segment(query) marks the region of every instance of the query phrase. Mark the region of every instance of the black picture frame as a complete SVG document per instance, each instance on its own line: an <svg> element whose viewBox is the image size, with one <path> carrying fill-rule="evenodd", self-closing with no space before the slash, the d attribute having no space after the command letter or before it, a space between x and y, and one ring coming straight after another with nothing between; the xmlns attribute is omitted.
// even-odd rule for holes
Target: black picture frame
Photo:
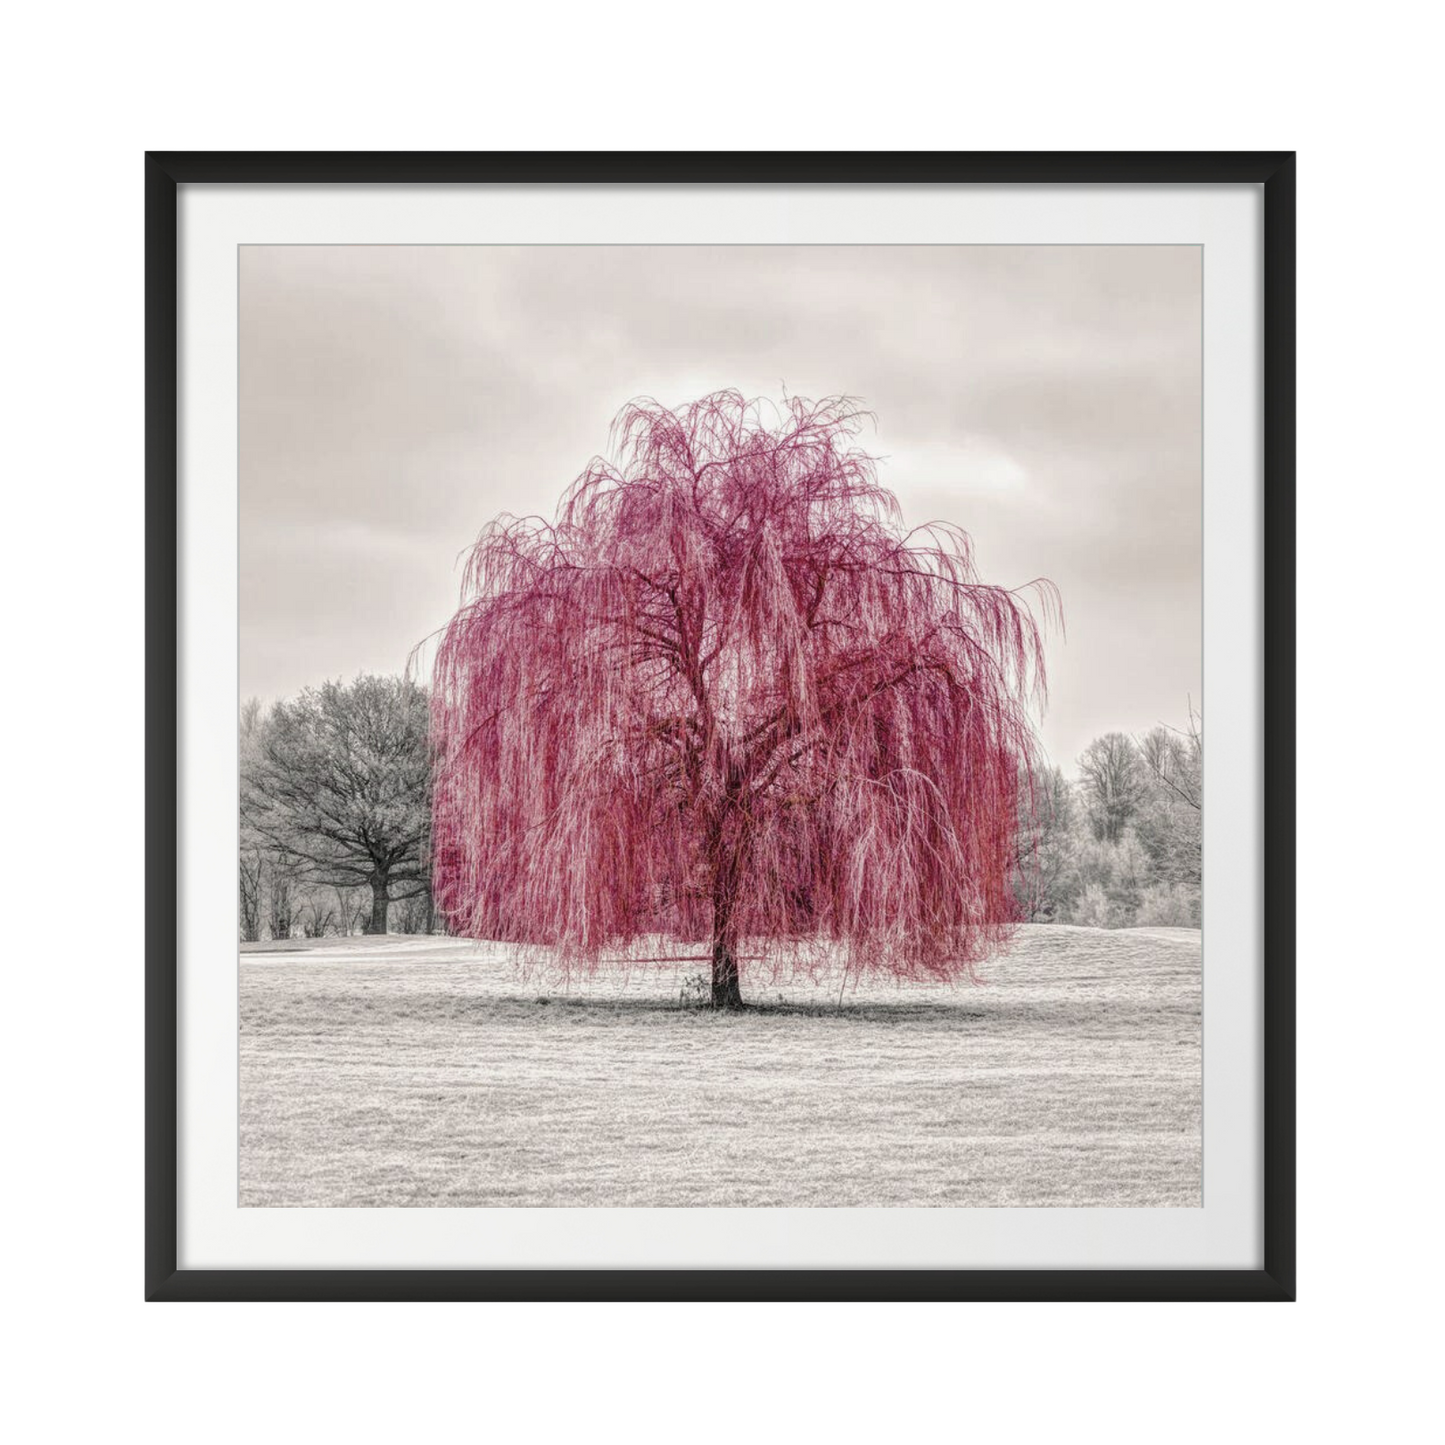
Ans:
<svg viewBox="0 0 1445 1445"><path fill-rule="evenodd" d="M332 153L150 152L145 155L146 421L146 1116L145 1295L148 1300L1126 1300L1294 1300L1295 1294L1295 164L1294 152L818 153ZM1263 187L1264 706L1263 1267L1256 1270L692 1269L390 1270L386 1269L184 1270L177 1268L177 626L177 280L177 187L194 184L716 184L789 185L1094 184L1199 185L1253 183Z"/></svg>

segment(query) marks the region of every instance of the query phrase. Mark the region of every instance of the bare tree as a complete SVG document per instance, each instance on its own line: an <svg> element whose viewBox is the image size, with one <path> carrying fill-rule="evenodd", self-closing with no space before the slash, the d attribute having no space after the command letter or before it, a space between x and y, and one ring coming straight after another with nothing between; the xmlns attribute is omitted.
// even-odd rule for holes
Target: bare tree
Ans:
<svg viewBox="0 0 1445 1445"><path fill-rule="evenodd" d="M1094 836L1101 841L1118 844L1145 800L1147 774L1135 743L1124 733L1111 732L1091 742L1079 759L1080 779Z"/></svg>
<svg viewBox="0 0 1445 1445"><path fill-rule="evenodd" d="M241 848L236 871L240 906L241 943L250 945L260 940L266 900L266 850L247 823L246 811L243 807L240 820ZM262 724L262 705L259 698L248 698L243 702L237 722L242 773L256 755Z"/></svg>
<svg viewBox="0 0 1445 1445"><path fill-rule="evenodd" d="M1061 920L1073 905L1079 886L1074 855L1077 806L1072 788L1059 767L1044 766L1025 778L1020 788L1020 821L1016 851L1016 893L1023 918L1034 923Z"/></svg>
<svg viewBox="0 0 1445 1445"><path fill-rule="evenodd" d="M286 939L291 937L294 923L294 915L292 895L292 877L284 862L273 861L270 871L268 895L269 908L268 913L270 931L272 939Z"/></svg>
<svg viewBox="0 0 1445 1445"><path fill-rule="evenodd" d="M313 891L302 913L301 924L304 937L317 938L324 937L337 921L336 909L325 903L323 894Z"/></svg>
<svg viewBox="0 0 1445 1445"><path fill-rule="evenodd" d="M1159 882L1199 888L1202 872L1202 719L1191 706L1187 731L1161 726L1155 728L1140 741L1139 750L1146 773L1149 795L1138 822L1139 836L1153 859Z"/></svg>
<svg viewBox="0 0 1445 1445"><path fill-rule="evenodd" d="M403 907L399 931L408 934L430 934L434 927L434 906L430 890L410 896Z"/></svg>
<svg viewBox="0 0 1445 1445"><path fill-rule="evenodd" d="M240 852L238 873L239 887L239 924L242 942L256 942L261 938L263 880L265 868L264 855L259 849L243 847Z"/></svg>
<svg viewBox="0 0 1445 1445"><path fill-rule="evenodd" d="M1139 744L1140 756L1157 787L1196 812L1202 811L1202 716L1190 705L1188 730L1182 731L1161 725L1151 730Z"/></svg>
<svg viewBox="0 0 1445 1445"><path fill-rule="evenodd" d="M240 845L238 867L238 899L239 927L242 942L258 942L262 931L265 866L265 852L249 827L243 810L240 822ZM254 755L258 744L262 710L259 699L250 698L241 706L238 722L241 767L243 771Z"/></svg>
<svg viewBox="0 0 1445 1445"><path fill-rule="evenodd" d="M273 852L295 860L299 876L311 884L346 889L368 886L372 900L367 932L386 933L390 903L427 892L426 847L430 817L430 765L426 695L407 679L362 676L350 685L327 683L273 709L242 772L242 806L249 827Z"/></svg>
<svg viewBox="0 0 1445 1445"><path fill-rule="evenodd" d="M359 930L364 932L369 916L367 910L358 904L356 890L348 887L334 886L333 890L335 895L337 907L337 929L342 936L349 936Z"/></svg>

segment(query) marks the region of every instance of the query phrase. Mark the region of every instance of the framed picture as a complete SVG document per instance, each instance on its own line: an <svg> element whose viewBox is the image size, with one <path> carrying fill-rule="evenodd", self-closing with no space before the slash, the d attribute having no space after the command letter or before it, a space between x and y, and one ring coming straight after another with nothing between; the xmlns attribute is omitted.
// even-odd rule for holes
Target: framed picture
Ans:
<svg viewBox="0 0 1445 1445"><path fill-rule="evenodd" d="M147 1297L151 1299L1294 1299L1294 154L151 154L147 155Z"/></svg>

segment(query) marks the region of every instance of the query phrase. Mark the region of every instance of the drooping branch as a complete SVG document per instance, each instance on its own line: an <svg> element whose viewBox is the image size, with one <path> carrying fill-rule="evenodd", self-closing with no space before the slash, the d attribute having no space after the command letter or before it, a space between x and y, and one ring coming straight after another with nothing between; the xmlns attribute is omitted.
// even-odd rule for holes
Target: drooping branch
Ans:
<svg viewBox="0 0 1445 1445"><path fill-rule="evenodd" d="M774 963L801 940L843 944L853 967L942 976L966 972L1007 934L1019 807L1018 778L1034 747L1027 707L1044 689L1040 627L1020 595L978 581L967 536L946 524L902 533L896 503L852 441L863 414L848 401L792 402L775 415L731 392L673 411L647 401L626 408L615 427L619 462L594 461L565 494L556 522L506 517L484 531L467 564L462 606L440 640L432 692L437 771L434 831L438 901L458 931L549 946L582 961L649 934L751 938Z"/></svg>

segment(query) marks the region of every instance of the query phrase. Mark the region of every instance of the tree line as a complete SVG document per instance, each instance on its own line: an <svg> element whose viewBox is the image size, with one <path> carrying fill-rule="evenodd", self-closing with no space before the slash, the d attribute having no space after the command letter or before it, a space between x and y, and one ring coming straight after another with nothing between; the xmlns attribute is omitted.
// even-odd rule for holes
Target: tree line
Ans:
<svg viewBox="0 0 1445 1445"><path fill-rule="evenodd" d="M1112 731L1092 741L1078 759L1078 778L1071 782L1059 767L1044 768L1024 791L1024 806L1033 803L1034 830L1021 827L1015 890L1023 920L1113 928L1137 926L1201 926L1203 733L1201 718L1191 709L1187 727L1180 730L1161 725L1139 738Z"/></svg>
<svg viewBox="0 0 1445 1445"><path fill-rule="evenodd" d="M406 678L363 676L350 683L330 682L266 709L251 699L240 714L240 783L239 929L242 940L392 932L427 933L446 927L432 902L430 874L432 778L427 690ZM1041 768L1023 780L1013 894L1023 921L1114 928L1137 926L1200 926L1203 725L1193 710L1184 729L1160 726L1138 738L1114 731L1096 739L1081 753L1073 781L1057 766Z"/></svg>

